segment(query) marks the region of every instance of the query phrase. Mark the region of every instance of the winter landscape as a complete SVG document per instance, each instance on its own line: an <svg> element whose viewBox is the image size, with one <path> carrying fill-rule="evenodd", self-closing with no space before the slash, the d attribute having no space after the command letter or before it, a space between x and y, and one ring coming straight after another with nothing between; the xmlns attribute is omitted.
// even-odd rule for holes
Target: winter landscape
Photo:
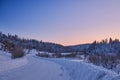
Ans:
<svg viewBox="0 0 120 80"><path fill-rule="evenodd" d="M86 1L80 0L40 0L0 0L0 80L120 80L120 36L119 38L120 32L120 1L118 0L89 0L84 0Z"/></svg>

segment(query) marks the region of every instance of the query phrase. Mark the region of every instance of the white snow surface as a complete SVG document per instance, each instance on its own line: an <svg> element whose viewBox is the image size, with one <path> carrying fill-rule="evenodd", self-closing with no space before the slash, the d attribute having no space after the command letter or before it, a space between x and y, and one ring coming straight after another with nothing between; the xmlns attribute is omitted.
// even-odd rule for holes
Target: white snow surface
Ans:
<svg viewBox="0 0 120 80"><path fill-rule="evenodd" d="M96 66L92 64L86 63L81 60L71 59L59 58L43 58L36 56L34 55L36 54L27 54L25 57L16 59L13 60L9 58L8 54L9 53L5 54L7 52L0 51L0 80L120 80L120 76L114 72L103 68L101 67Z"/></svg>
<svg viewBox="0 0 120 80"><path fill-rule="evenodd" d="M28 61L27 60L24 56L24 58L12 59L11 58L11 54L7 52L3 51L0 51L0 72L6 71L16 68L20 67L26 64L27 64Z"/></svg>
<svg viewBox="0 0 120 80"><path fill-rule="evenodd" d="M20 66L22 67L18 67L16 68L13 66L15 65L7 64L5 65L11 67L13 67L14 69L10 69L12 70L1 72L0 70L0 80L69 80L70 77L69 76L66 71L64 71L60 68L62 68L61 65L55 63L47 60L45 60L35 56L36 55L30 54L29 54L24 58L27 59L28 63L25 65ZM16 62L17 61L17 59L15 60L16 63L18 63L18 62ZM24 60L22 57L21 59L24 61ZM21 63L19 63L19 64L23 64ZM1 67L0 69L1 71Z"/></svg>
<svg viewBox="0 0 120 80"><path fill-rule="evenodd" d="M3 51L0 50L0 61L6 61L11 60L10 56L11 58L11 54L7 52Z"/></svg>
<svg viewBox="0 0 120 80"><path fill-rule="evenodd" d="M61 59L51 59L51 61L55 61L54 62L59 64L63 66L63 69L67 70L70 77L71 77L70 80L120 80L120 76L114 72L106 69L102 67L96 66L92 64L86 63L81 60L71 59L72 60L68 59L63 59L65 58Z"/></svg>

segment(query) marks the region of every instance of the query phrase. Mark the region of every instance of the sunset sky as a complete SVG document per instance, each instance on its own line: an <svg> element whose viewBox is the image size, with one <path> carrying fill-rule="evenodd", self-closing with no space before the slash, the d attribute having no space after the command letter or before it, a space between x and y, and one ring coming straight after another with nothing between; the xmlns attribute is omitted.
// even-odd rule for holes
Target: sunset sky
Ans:
<svg viewBox="0 0 120 80"><path fill-rule="evenodd" d="M29 38L51 42L59 43L65 45L73 45L77 44L90 43L94 41L95 40L100 40L111 37L120 39L120 0L0 0L0 29L3 33L7 33L16 34L22 38Z"/></svg>

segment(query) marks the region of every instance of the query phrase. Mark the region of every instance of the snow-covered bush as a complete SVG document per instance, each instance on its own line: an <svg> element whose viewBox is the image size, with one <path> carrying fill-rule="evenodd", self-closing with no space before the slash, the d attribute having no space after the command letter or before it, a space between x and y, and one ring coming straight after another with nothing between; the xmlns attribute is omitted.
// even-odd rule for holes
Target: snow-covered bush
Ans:
<svg viewBox="0 0 120 80"><path fill-rule="evenodd" d="M72 53L64 55L63 56L63 57L70 58L76 57L76 54Z"/></svg>
<svg viewBox="0 0 120 80"><path fill-rule="evenodd" d="M62 56L62 54L60 53L54 53L53 52L52 57L59 58L63 57Z"/></svg>
<svg viewBox="0 0 120 80"><path fill-rule="evenodd" d="M24 53L23 49L19 47L15 47L11 52L12 56L12 58L18 58L23 57L25 53Z"/></svg>
<svg viewBox="0 0 120 80"><path fill-rule="evenodd" d="M43 53L41 53L43 54L39 53L37 54L36 55L36 56L43 57L48 57L46 58L50 57L49 54Z"/></svg>
<svg viewBox="0 0 120 80"><path fill-rule="evenodd" d="M118 63L118 59L117 56L111 55L91 55L88 57L88 61L96 65L101 66L102 66L108 69L112 69L112 68L116 67L117 63Z"/></svg>

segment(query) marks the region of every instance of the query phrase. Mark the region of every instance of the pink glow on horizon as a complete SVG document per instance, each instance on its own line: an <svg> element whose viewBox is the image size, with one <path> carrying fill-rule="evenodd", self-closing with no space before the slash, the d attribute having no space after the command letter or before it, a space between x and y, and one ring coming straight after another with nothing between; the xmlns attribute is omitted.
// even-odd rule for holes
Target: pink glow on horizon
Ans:
<svg viewBox="0 0 120 80"><path fill-rule="evenodd" d="M46 41L44 42L52 42L61 44L66 45L73 45L78 44L91 43L96 40L99 41L103 39L110 38L110 37L114 39L116 38L120 39L120 0L59 0L55 0L50 1L50 0L47 1L37 0L39 2L33 1L35 0L29 1L25 0L25 2L20 1L8 2L4 1L1 9L0 18L1 23L0 24L0 30L6 33L9 33L16 34L21 37L34 39Z"/></svg>

